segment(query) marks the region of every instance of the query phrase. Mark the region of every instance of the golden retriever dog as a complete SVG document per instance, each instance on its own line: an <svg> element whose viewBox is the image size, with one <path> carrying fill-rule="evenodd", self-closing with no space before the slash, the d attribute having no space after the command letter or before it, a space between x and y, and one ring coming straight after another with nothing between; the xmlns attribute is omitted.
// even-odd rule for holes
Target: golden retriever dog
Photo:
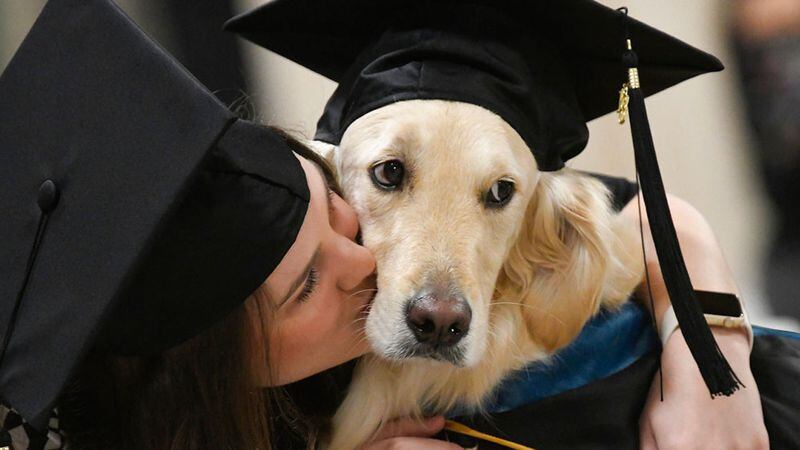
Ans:
<svg viewBox="0 0 800 450"><path fill-rule="evenodd" d="M352 204L360 217L363 242L377 257L379 291L366 318L366 333L374 352L359 361L350 390L334 418L330 450L355 450L389 420L403 416L442 413L458 404L479 411L484 399L506 374L553 353L573 340L585 324L602 306L613 308L625 300L644 276L637 228L613 212L608 191L600 181L567 168L554 172L540 172L530 150L516 132L496 114L472 104L433 100L412 100L381 107L356 120L346 131L339 147L326 154L338 171L346 200Z"/></svg>

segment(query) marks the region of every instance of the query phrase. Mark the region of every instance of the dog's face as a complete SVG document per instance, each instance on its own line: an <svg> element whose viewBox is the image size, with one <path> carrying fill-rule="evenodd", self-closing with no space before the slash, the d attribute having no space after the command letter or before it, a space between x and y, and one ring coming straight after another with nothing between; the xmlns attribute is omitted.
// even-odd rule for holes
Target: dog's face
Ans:
<svg viewBox="0 0 800 450"><path fill-rule="evenodd" d="M540 176L531 152L516 132L498 116L480 107L462 103L427 100L399 102L380 108L358 119L346 130L336 157L346 198L359 214L364 244L374 252L378 262L378 292L365 326L375 352L389 359L420 357L445 361L458 366L472 366L480 360L484 352L489 331L490 307L498 275L523 223L527 206Z"/></svg>

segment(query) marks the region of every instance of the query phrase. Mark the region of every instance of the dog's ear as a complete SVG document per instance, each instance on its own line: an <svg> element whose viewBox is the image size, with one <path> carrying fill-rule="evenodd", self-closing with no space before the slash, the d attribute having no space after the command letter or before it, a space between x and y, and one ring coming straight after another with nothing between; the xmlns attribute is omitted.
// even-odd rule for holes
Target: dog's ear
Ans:
<svg viewBox="0 0 800 450"><path fill-rule="evenodd" d="M573 340L590 317L597 312L602 303L612 305L621 303L641 280L642 264L637 248L638 242L634 226L612 211L609 192L600 181L568 169L563 169L557 173L543 173L527 208L525 220L516 242L511 249L498 279L496 296L503 301L519 303L530 336L548 352L552 352Z"/></svg>

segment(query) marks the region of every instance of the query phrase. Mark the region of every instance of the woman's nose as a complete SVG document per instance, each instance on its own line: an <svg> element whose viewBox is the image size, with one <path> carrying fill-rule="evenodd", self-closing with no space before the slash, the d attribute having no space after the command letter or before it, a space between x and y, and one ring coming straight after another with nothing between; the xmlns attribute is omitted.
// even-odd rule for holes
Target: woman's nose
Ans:
<svg viewBox="0 0 800 450"><path fill-rule="evenodd" d="M342 290L347 291L351 291L363 283L363 281L375 272L376 264L375 258L369 250L353 241L348 239L340 248L340 256L341 260L339 281L337 286Z"/></svg>

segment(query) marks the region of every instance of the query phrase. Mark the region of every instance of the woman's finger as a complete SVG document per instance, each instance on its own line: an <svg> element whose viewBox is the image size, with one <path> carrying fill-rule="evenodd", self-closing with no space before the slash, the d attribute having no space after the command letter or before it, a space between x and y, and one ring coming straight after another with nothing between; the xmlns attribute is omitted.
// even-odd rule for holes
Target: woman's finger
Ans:
<svg viewBox="0 0 800 450"><path fill-rule="evenodd" d="M373 441L383 440L394 437L429 437L441 431L444 426L446 420L441 416L433 416L420 421L420 420L408 417L394 420L384 425L376 436Z"/></svg>

